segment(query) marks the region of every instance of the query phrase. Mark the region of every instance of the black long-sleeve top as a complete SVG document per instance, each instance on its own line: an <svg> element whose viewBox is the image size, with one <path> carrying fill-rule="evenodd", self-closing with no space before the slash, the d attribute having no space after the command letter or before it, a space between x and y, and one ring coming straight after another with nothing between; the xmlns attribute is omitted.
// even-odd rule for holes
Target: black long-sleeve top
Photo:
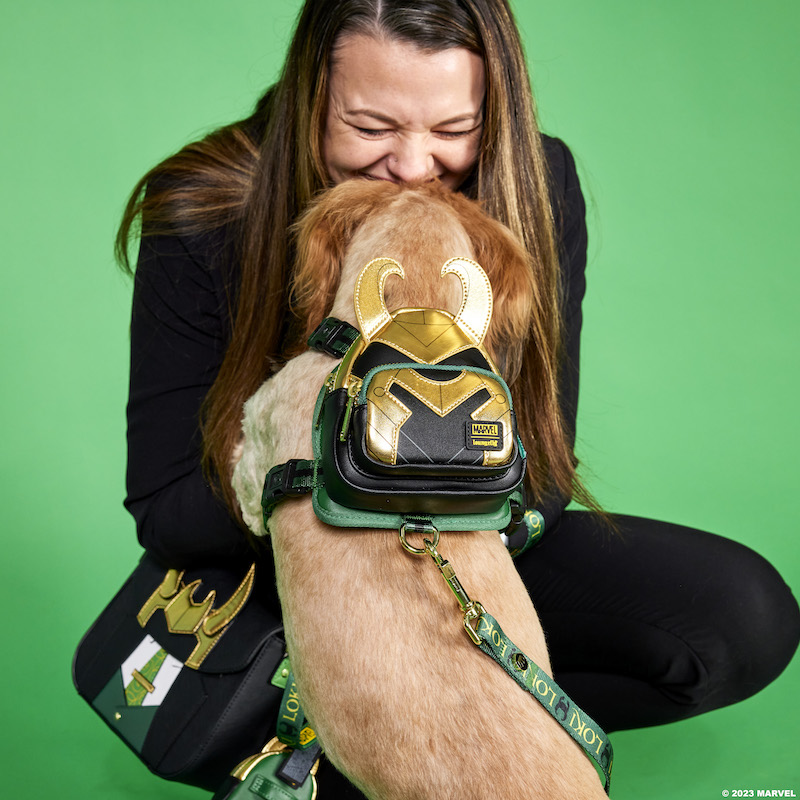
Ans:
<svg viewBox="0 0 800 800"><path fill-rule="evenodd" d="M231 323L228 297L235 296L236 260L225 228L199 236L142 236L134 286L131 332L130 392L128 407L128 458L126 507L135 518L140 543L165 564L185 566L198 561L247 558L250 550L243 532L205 480L201 465L200 407L219 370L230 339ZM584 295L587 238L584 202L571 152L560 140L544 136L554 214L559 241L565 343L561 377L561 403L568 429L574 435L578 393L579 341L582 321L581 304ZM566 499L554 499L541 507L546 529L552 527L566 504Z"/></svg>

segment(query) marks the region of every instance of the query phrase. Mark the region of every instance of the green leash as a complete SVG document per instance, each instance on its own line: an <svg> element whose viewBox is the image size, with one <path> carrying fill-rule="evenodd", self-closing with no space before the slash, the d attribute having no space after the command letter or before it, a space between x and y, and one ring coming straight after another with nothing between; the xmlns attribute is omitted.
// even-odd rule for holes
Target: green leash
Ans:
<svg viewBox="0 0 800 800"><path fill-rule="evenodd" d="M573 702L552 678L527 657L505 634L495 619L484 610L477 622L476 631L480 639L480 649L495 660L517 684L537 699L540 703L581 747L597 766L603 775L605 792L609 793L613 755L613 751L610 741L599 725Z"/></svg>
<svg viewBox="0 0 800 800"><path fill-rule="evenodd" d="M605 792L609 794L614 752L608 737L596 722L571 700L552 678L540 668L509 639L496 620L476 601L470 599L457 577L453 568L438 552L439 531L427 521L422 519L403 526L400 532L400 541L405 550L415 555L427 554L431 557L456 598L462 611L464 627L471 641L501 666L508 675L523 689L534 697L581 747L602 774ZM408 532L432 535L433 540L424 537L424 548L416 548L408 543L406 536Z"/></svg>
<svg viewBox="0 0 800 800"><path fill-rule="evenodd" d="M277 725L277 737L282 743L290 748L304 750L309 748L318 743L315 731L307 725L293 673L290 671L287 678L279 710Z"/></svg>

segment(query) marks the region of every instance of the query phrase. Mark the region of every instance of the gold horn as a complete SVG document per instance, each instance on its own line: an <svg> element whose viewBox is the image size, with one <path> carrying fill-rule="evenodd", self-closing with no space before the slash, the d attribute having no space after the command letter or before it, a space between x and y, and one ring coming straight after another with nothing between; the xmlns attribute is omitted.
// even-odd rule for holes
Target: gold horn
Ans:
<svg viewBox="0 0 800 800"><path fill-rule="evenodd" d="M482 268L477 262L464 258L454 258L447 261L442 268L441 275L454 274L460 279L462 287L462 300L461 305L455 320L476 345L480 345L485 337L492 316L493 298L490 281Z"/></svg>
<svg viewBox="0 0 800 800"><path fill-rule="evenodd" d="M218 609L207 615L203 623L203 630L207 635L212 636L218 633L233 620L248 599L254 583L255 569L255 563L252 563L244 579L228 601Z"/></svg>
<svg viewBox="0 0 800 800"><path fill-rule="evenodd" d="M367 343L371 340L373 336L391 320L391 316L386 308L384 298L384 287L386 279L389 275L394 274L405 277L403 269L398 262L390 258L378 258L369 262L360 272L356 282L354 297L355 310L361 332Z"/></svg>

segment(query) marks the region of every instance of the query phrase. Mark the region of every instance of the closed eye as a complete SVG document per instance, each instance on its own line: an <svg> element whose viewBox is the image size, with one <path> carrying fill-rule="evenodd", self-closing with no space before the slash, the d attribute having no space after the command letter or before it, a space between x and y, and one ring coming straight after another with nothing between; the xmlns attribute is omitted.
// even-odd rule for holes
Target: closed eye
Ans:
<svg viewBox="0 0 800 800"><path fill-rule="evenodd" d="M466 137L478 131L481 127L481 124L471 129L460 131L434 131L435 136L445 139L457 139ZM354 126L355 130L360 134L369 138L378 138L388 134L392 131L389 129L374 129Z"/></svg>
<svg viewBox="0 0 800 800"><path fill-rule="evenodd" d="M388 129L375 129L365 128L354 126L357 131L361 134L368 137L376 138L385 134L388 133Z"/></svg>
<svg viewBox="0 0 800 800"><path fill-rule="evenodd" d="M463 131L436 131L435 134L441 138L450 139L455 139L468 136L479 130L481 126L479 125L471 129Z"/></svg>

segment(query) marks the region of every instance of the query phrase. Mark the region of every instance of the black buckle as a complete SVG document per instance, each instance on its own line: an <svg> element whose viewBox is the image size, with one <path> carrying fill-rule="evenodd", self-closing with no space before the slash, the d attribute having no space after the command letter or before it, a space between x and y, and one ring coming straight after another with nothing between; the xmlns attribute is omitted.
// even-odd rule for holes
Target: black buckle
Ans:
<svg viewBox="0 0 800 800"><path fill-rule="evenodd" d="M517 526L523 522L525 511L525 507L514 499L510 499L511 518L510 525Z"/></svg>
<svg viewBox="0 0 800 800"><path fill-rule="evenodd" d="M335 357L342 357L347 351L359 335L358 329L346 322L333 317L327 317L310 336L307 343L311 348Z"/></svg>
<svg viewBox="0 0 800 800"><path fill-rule="evenodd" d="M300 495L306 493L305 487L295 487L293 484L298 472L298 466L302 461L299 459L291 459L284 464L272 469L268 474L265 489L268 489L270 495L274 497L278 501L285 496L296 495Z"/></svg>
<svg viewBox="0 0 800 800"><path fill-rule="evenodd" d="M304 783L314 765L321 755L321 748L317 743L306 750L295 749L279 768L276 776L295 790Z"/></svg>
<svg viewBox="0 0 800 800"><path fill-rule="evenodd" d="M261 505L263 510L265 525L272 511L279 502L288 496L299 496L309 493L313 487L313 481L310 480L300 485L294 485L296 477L313 477L313 461L298 459L292 459L283 464L273 467L266 475L262 494Z"/></svg>

